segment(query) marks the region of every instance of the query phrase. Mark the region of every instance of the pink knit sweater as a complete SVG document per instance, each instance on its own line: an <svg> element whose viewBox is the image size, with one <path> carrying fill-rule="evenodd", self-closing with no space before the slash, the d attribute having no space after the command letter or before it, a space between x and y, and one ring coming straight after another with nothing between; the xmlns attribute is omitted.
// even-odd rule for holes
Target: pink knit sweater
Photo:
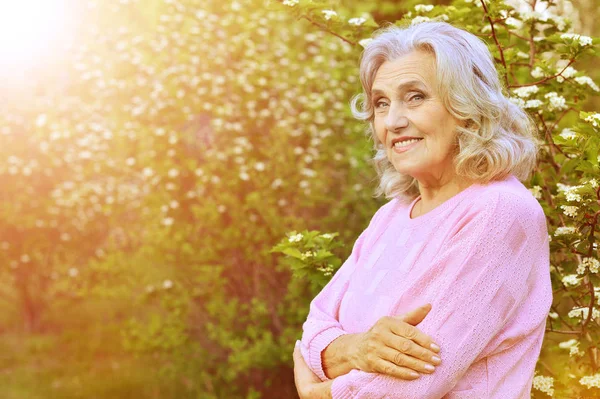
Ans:
<svg viewBox="0 0 600 399"><path fill-rule="evenodd" d="M430 336L441 348L442 363L432 375L422 374L419 379L411 381L355 370L333 380L332 398L377 398L420 399L439 398L512 399L529 398L536 364L545 331L545 322L552 300L549 266L548 235L544 213L537 201L516 177L511 177L485 185L472 185L428 213L413 219L409 216L416 199L409 206L394 198L379 209L355 243L351 254L329 283L313 300L303 330L301 351L310 368L325 382L320 353L340 335L367 331L380 317L402 314L422 304L432 303L432 310L417 327Z"/></svg>

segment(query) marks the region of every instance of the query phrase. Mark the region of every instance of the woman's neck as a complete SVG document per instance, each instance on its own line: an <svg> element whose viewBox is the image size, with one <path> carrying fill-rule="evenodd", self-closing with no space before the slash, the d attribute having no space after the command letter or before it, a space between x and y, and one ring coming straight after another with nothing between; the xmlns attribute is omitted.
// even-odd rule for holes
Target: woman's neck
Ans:
<svg viewBox="0 0 600 399"><path fill-rule="evenodd" d="M421 196L421 198L416 205L412 217L417 217L430 211L467 188L473 184L473 181L456 177L446 182L422 183L419 180L419 189Z"/></svg>

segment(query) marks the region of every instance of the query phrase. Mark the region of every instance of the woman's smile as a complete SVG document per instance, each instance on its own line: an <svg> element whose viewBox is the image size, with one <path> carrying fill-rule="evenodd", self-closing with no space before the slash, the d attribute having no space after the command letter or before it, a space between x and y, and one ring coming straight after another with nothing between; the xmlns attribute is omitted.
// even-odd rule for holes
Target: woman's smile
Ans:
<svg viewBox="0 0 600 399"><path fill-rule="evenodd" d="M403 153L408 151L419 145L419 143L424 139L411 139L409 140L405 140L396 142L392 147L393 151L396 153Z"/></svg>

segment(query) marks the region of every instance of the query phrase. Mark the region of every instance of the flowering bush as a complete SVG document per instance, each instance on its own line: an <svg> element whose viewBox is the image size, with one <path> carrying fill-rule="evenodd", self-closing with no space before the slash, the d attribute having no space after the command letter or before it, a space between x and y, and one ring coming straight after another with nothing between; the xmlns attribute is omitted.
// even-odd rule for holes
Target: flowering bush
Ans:
<svg viewBox="0 0 600 399"><path fill-rule="evenodd" d="M552 271L555 299L534 385L536 397L583 397L598 394L598 255L596 243L600 193L597 182L600 113L583 112L587 96L599 90L593 79L575 68L582 57L596 54L595 40L572 32L570 20L561 15L503 3L457 0L448 6L418 5L408 11L395 4L349 4L342 7L305 0L286 0L276 4L253 0L219 1L171 0L92 0L82 3L82 24L59 68L47 70L45 80L32 80L11 95L0 111L0 171L5 199L0 234L2 297L19 312L7 313L29 332L101 337L81 344L90 354L86 368L74 360L68 370L81 375L67 380L62 369L52 381L23 385L51 390L54 396L102 397L96 367L108 356L103 374L115 388L105 395L126 397L133 390L147 396L221 398L294 397L290 355L311 300L350 253L351 244L382 202L372 200L375 173L370 165L371 145L349 111L349 98L359 90L357 63L360 52L382 20L376 16L397 16L399 25L435 19L447 20L486 39L512 99L534 115L545 138L545 148L530 187L546 211L552 242ZM126 386L116 382L125 378L115 363L145 370L146 380L129 378ZM112 311L96 312L99 303Z"/></svg>

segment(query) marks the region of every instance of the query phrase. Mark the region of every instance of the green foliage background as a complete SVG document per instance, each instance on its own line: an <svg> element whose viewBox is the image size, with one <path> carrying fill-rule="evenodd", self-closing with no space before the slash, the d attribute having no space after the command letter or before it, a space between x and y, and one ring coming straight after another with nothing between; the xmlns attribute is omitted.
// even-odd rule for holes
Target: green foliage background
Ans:
<svg viewBox="0 0 600 399"><path fill-rule="evenodd" d="M598 180L599 123L597 91L580 76L596 78L597 46L560 36L573 28L563 7L550 4L551 18L532 12L527 2L471 1L436 2L433 10L415 9L416 2L339 2L238 0L231 2L208 0L87 1L79 5L77 33L64 57L30 72L32 77L16 88L3 83L0 113L0 174L4 199L0 227L0 334L0 385L6 398L295 398L290 356L311 300L349 254L352 243L383 201L372 199L376 176L370 162L371 144L349 112L349 98L360 91L357 66L364 39L386 21L407 25L416 17L447 20L482 37L489 45L512 98L521 99L538 123L546 144L530 185L546 211L552 242L552 269L555 297L533 396L557 398L600 397L597 344L600 338L597 259L599 201ZM537 92L520 96L513 89L537 82ZM564 106L551 101L558 96L564 98ZM324 9L338 12L327 20ZM349 23L349 19L362 17L364 22Z"/></svg>

